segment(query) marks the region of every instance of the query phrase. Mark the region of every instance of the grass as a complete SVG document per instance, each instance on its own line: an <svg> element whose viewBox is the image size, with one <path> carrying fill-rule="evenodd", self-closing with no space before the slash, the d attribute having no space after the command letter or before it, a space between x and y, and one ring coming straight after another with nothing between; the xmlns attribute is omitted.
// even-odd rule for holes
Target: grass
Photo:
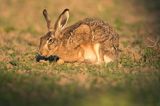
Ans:
<svg viewBox="0 0 160 106"><path fill-rule="evenodd" d="M60 106L127 106L160 106L160 100L159 92L160 86L160 60L159 43L152 48L148 38L156 40L160 34L157 30L159 27L159 19L157 19L158 15L157 11L159 10L159 2L149 0L150 4L145 4L144 0L138 3L138 0L125 1L115 0L98 0L75 1L53 0L55 1L46 0L45 2L21 0L8 0L4 1L0 1L0 9L1 13L0 20L0 106L53 106L51 105ZM39 43L39 39L47 30L45 21L42 16L42 9L47 8L54 22L58 14L65 8L69 8L71 12L69 23L69 25L85 17L98 17L108 22L117 30L120 35L120 48L122 51L119 58L118 63L114 62L107 64L100 65L100 66L88 64L68 63L59 65L55 63L46 62L40 63L35 62L35 57Z"/></svg>

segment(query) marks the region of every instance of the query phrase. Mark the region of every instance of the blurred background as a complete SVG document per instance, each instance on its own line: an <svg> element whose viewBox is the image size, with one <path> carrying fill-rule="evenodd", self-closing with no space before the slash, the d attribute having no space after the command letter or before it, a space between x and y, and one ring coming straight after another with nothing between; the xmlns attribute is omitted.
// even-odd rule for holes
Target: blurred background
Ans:
<svg viewBox="0 0 160 106"><path fill-rule="evenodd" d="M128 106L133 105L144 106L148 105L152 106L156 106L160 105L160 98L159 94L160 84L160 9L160 0L0 0L0 105L4 106L41 105L62 105L69 106L73 105L94 106L105 105L114 106L116 105L121 106ZM107 22L112 26L113 26L120 36L120 49L122 50L118 67L118 69L114 63L107 65L100 66L69 64L60 65L47 63L35 63L35 56L39 43L39 38L47 32L46 23L42 14L43 9L47 9L53 24L61 12L66 8L70 9L70 18L68 24L68 26L87 17L95 17L103 20Z"/></svg>
<svg viewBox="0 0 160 106"><path fill-rule="evenodd" d="M35 1L21 0L1 0L0 3L0 13L1 11L0 20L0 31L9 33L10 32L14 32L23 33L19 36L25 36L22 34L27 33L32 34L32 36L39 36L43 34L46 30L46 24L42 14L43 9L46 8L49 12L51 19L52 17L52 22L54 25L54 22L58 16L65 8L69 8L70 10L70 16L69 23L68 25L72 24L77 21L87 17L96 17L108 22L109 23L123 36L121 37L133 35L135 36L141 37L141 35L145 35L153 37L155 37L154 40L157 39L155 36L159 35L159 4L160 4L159 0L155 0L154 2L151 0L140 0L142 1L134 0L129 0L131 1L123 0L124 1L116 0L82 0L78 1L72 0L64 1L66 0L51 0L41 1L33 0Z"/></svg>

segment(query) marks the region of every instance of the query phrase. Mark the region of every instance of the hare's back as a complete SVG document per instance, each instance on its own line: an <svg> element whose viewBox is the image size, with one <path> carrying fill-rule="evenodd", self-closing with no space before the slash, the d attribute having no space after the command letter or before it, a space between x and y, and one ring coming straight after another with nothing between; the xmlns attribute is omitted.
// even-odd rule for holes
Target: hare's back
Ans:
<svg viewBox="0 0 160 106"><path fill-rule="evenodd" d="M82 25L85 26L84 25L88 26L88 27L90 30L91 34L95 37L95 36L98 37L106 37L118 35L113 29L112 26L111 26L107 23L99 19L93 18L86 18L68 27L63 31L65 35L68 35L68 37L78 29L87 28L85 27L81 27Z"/></svg>
<svg viewBox="0 0 160 106"><path fill-rule="evenodd" d="M107 23L101 20L92 18L88 18L84 19L84 21L88 26L89 24L89 28L90 27L93 38L92 40L94 40L96 42L102 42L108 40L115 40L113 39L117 40L119 37L119 36L115 31L112 26L111 26Z"/></svg>
<svg viewBox="0 0 160 106"><path fill-rule="evenodd" d="M102 43L107 41L108 43L110 42L115 44L115 46L119 46L118 45L119 36L118 35L112 27L113 26L111 26L107 23L99 19L93 18L86 18L76 23L71 26L70 26L65 29L64 30L64 34L66 38L66 39L71 38L73 41L73 38L75 42L80 43L81 43L82 39L85 40L91 40L92 42L99 43L101 42ZM79 35L80 34L82 35Z"/></svg>

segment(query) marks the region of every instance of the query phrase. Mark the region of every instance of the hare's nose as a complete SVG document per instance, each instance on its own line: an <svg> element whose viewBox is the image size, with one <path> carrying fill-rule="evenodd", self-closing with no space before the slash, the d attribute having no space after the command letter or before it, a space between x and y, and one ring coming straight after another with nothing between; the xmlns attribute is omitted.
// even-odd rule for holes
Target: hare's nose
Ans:
<svg viewBox="0 0 160 106"><path fill-rule="evenodd" d="M41 52L40 50L39 54L42 56L43 56L47 57L48 55L48 53L46 52Z"/></svg>
<svg viewBox="0 0 160 106"><path fill-rule="evenodd" d="M41 54L42 56L47 57L49 55L45 54Z"/></svg>

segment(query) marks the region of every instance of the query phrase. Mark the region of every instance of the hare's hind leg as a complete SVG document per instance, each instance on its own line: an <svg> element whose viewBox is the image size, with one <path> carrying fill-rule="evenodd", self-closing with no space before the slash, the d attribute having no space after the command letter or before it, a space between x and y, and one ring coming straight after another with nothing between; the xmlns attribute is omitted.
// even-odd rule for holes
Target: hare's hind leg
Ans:
<svg viewBox="0 0 160 106"><path fill-rule="evenodd" d="M110 51L108 46L103 43L102 43L99 51L100 51L101 62L102 60L104 63L108 63L113 61L114 59L113 60L113 55L111 51Z"/></svg>
<svg viewBox="0 0 160 106"><path fill-rule="evenodd" d="M81 45L82 48L84 52L83 54L84 60L85 61L89 63L98 64L102 64L104 62L108 63L109 61L110 63L111 58L110 60L108 56L108 59L106 53L104 56L103 50L100 43L96 43L94 44L89 44Z"/></svg>
<svg viewBox="0 0 160 106"><path fill-rule="evenodd" d="M100 49L100 45L101 47L100 43L96 43L96 45L95 43L93 47L96 55L96 64L100 64L103 63L103 59L102 52Z"/></svg>
<svg viewBox="0 0 160 106"><path fill-rule="evenodd" d="M89 43L87 44L85 44L81 45L82 50L83 48L83 54L82 52L84 60L85 61L93 63L96 61L96 55L92 45Z"/></svg>
<svg viewBox="0 0 160 106"><path fill-rule="evenodd" d="M114 61L113 60L107 52L105 52L101 44L100 43L96 43L95 45L94 43L94 49L96 56L96 64L107 63L112 62L110 61Z"/></svg>
<svg viewBox="0 0 160 106"><path fill-rule="evenodd" d="M103 58L104 58L104 62L107 63L112 62L114 60L109 57L110 56L104 55Z"/></svg>

